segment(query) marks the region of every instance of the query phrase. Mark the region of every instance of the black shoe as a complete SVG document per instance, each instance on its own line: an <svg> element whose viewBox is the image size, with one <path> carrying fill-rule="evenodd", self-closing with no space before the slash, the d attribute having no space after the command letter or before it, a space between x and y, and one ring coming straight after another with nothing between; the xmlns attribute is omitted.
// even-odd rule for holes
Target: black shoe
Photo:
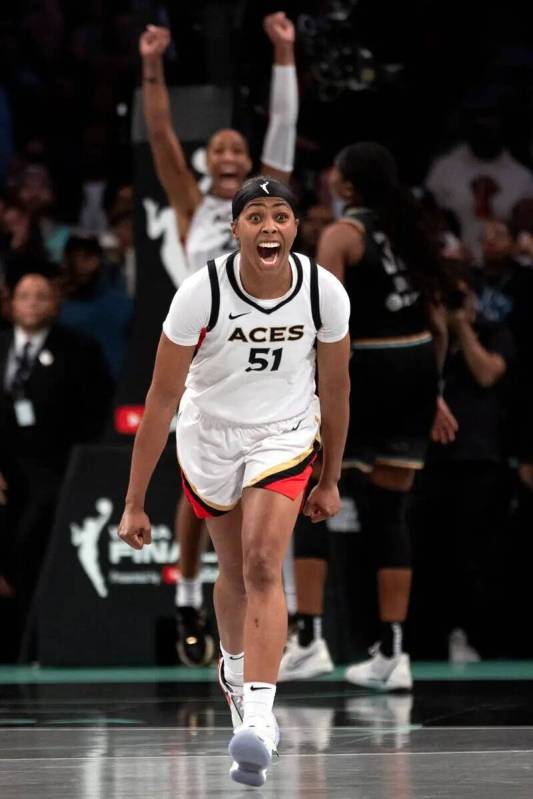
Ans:
<svg viewBox="0 0 533 799"><path fill-rule="evenodd" d="M192 607L178 607L176 611L176 630L177 634L176 647L179 658L183 665L191 667L199 667L208 665L213 659L215 648L213 637L211 633L204 609L196 609Z"/></svg>

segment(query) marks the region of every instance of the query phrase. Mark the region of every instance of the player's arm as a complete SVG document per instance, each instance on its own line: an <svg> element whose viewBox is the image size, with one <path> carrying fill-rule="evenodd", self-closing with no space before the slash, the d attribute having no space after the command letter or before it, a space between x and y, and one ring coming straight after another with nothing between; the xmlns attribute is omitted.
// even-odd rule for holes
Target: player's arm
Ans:
<svg viewBox="0 0 533 799"><path fill-rule="evenodd" d="M264 18L264 28L274 47L269 113L269 122L265 137L261 159L261 173L283 181L288 182L293 169L298 111L298 88L294 54L295 33L293 24L282 11L268 16Z"/></svg>
<svg viewBox="0 0 533 799"><path fill-rule="evenodd" d="M150 523L144 511L145 496L150 480L168 439L171 420L176 411L184 390L185 382L194 351L194 346L181 346L173 343L163 332L158 347L152 381L146 398L144 414L135 438L124 514L119 527L119 536L136 549L141 549L145 543L150 543Z"/></svg>
<svg viewBox="0 0 533 799"><path fill-rule="evenodd" d="M478 384L484 388L488 388L496 384L504 375L507 370L507 363L505 359L500 353L487 350L480 342L474 329L466 316L463 309L456 311L450 311L448 315L449 323L454 332L469 370Z"/></svg>
<svg viewBox="0 0 533 799"><path fill-rule="evenodd" d="M364 254L364 236L358 225L341 222L335 222L326 227L321 234L317 250L317 261L344 284L346 266L357 264Z"/></svg>
<svg viewBox="0 0 533 799"><path fill-rule="evenodd" d="M139 48L142 59L143 85L143 105L149 140L157 174L170 203L175 209L181 222L189 219L201 200L201 192L187 162L181 145L172 125L169 97L164 74L163 55L170 41L170 32L165 28L150 25L140 37Z"/></svg>
<svg viewBox="0 0 533 799"><path fill-rule="evenodd" d="M317 360L318 380L321 414L321 434L323 446L321 475L317 487L311 492L304 511L315 523L336 514L340 507L340 499L337 484L340 478L343 455L345 447L349 418L349 404L350 382L349 376L350 338L348 333L342 340L332 343L317 342Z"/></svg>

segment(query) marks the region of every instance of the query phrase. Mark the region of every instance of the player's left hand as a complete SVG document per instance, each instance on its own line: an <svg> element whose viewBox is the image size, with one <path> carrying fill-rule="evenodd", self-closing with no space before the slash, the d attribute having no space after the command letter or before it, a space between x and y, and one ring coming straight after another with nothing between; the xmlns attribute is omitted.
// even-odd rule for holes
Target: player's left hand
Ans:
<svg viewBox="0 0 533 799"><path fill-rule="evenodd" d="M308 516L313 523L317 523L333 516L340 510L341 502L337 484L323 486L320 482L310 493L304 507L303 513Z"/></svg>
<svg viewBox="0 0 533 799"><path fill-rule="evenodd" d="M293 45L295 40L295 30L293 24L283 11L266 16L263 21L263 26L273 45Z"/></svg>

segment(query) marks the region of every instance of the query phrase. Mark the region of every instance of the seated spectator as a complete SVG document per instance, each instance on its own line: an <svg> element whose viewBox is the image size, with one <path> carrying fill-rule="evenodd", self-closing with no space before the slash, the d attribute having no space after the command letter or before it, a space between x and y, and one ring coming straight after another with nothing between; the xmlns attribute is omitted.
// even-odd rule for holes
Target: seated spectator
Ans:
<svg viewBox="0 0 533 799"><path fill-rule="evenodd" d="M133 310L133 303L123 287L113 283L103 261L101 248L96 237L71 236L65 248L64 267L62 286L64 299L60 312L60 320L64 325L94 338L99 342L113 377L118 379L124 360L128 344L130 326Z"/></svg>
<svg viewBox="0 0 533 799"><path fill-rule="evenodd" d="M123 209L112 214L110 218L110 231L104 236L104 246L108 263L111 282L122 287L130 298L135 297L136 277L136 264L134 244L133 211L128 209Z"/></svg>
<svg viewBox="0 0 533 799"><path fill-rule="evenodd" d="M488 322L477 314L473 277L456 263L453 268L458 283L448 299L449 347L443 371L444 397L459 426L455 435L436 426L424 471L418 476L412 510L412 521L420 563L416 573L417 587L416 596L422 596L424 607L418 609L418 632L422 628L420 614L426 611L430 615L428 637L441 635L441 642L450 633L450 659L456 663L480 659L469 639L483 650L497 652L497 644L491 636L491 615L488 598L495 586L489 586L488 574L494 544L503 526L507 509L505 453L506 449L506 415L509 409L505 377L515 354L512 333L500 322Z"/></svg>
<svg viewBox="0 0 533 799"><path fill-rule="evenodd" d="M441 207L453 212L459 221L461 229L461 237L466 246L473 251L476 261L479 256L479 233L484 221L491 218L505 219L509 217L513 206L524 197L533 197L533 177L527 168L514 159L504 145L501 117L495 104L486 103L470 110L467 115L464 140L448 153L433 162L426 178L426 186Z"/></svg>
<svg viewBox="0 0 533 799"><path fill-rule="evenodd" d="M27 274L16 284L12 297L13 329L0 333L0 429L1 451L0 502L4 500L5 525L0 546L0 582L4 592L11 590L16 596L21 631L39 575L40 566L45 553L59 491L72 446L76 443L94 440L103 428L111 397L111 381L100 348L96 343L62 327L57 323L58 295L53 283L43 275Z"/></svg>
<svg viewBox="0 0 533 799"><path fill-rule="evenodd" d="M70 234L70 229L68 225L62 223L57 219L55 210L56 200L49 171L44 164L34 163L26 166L20 177L18 192L19 201L38 224L46 253L49 260L55 263L62 263L63 251Z"/></svg>
<svg viewBox="0 0 533 799"><path fill-rule="evenodd" d="M8 287L12 288L24 274L37 271L41 272L47 260L40 230L32 218L31 213L18 201L5 202L1 223L0 259L1 263L1 270L4 276L4 280Z"/></svg>

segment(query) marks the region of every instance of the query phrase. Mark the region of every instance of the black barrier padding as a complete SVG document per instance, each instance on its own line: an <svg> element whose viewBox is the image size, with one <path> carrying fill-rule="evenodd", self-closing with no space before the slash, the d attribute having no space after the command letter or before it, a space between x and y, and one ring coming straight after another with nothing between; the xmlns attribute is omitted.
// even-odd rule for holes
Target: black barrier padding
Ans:
<svg viewBox="0 0 533 799"><path fill-rule="evenodd" d="M115 530L122 514L131 454L129 447L93 446L76 448L61 494L47 557L38 591L36 611L38 656L42 666L97 666L152 665L174 659L172 627L175 585L165 583L166 567L174 565L173 524L179 481L174 448L169 446L163 455L152 482L146 505L152 524L153 544L138 553L116 538ZM167 630L162 642L156 631Z"/></svg>

